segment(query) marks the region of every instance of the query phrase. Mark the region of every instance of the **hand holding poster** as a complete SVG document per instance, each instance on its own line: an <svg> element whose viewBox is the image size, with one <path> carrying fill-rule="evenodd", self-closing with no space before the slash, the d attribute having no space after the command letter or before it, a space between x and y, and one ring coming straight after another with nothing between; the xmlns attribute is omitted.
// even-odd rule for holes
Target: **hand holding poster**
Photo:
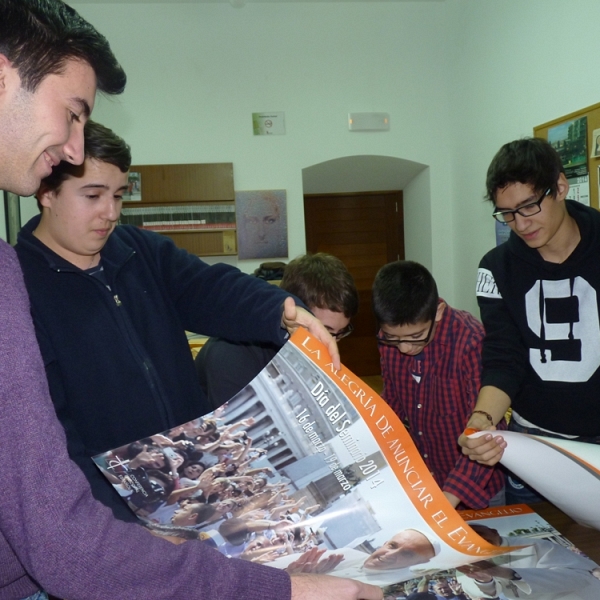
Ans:
<svg viewBox="0 0 600 600"><path fill-rule="evenodd" d="M502 436L508 442L501 461L507 468L534 488L541 494L577 522L600 530L600 510L597 503L600 498L600 446L563 439L536 436L507 431L497 431L493 434ZM487 432L478 432L475 436L483 435Z"/></svg>

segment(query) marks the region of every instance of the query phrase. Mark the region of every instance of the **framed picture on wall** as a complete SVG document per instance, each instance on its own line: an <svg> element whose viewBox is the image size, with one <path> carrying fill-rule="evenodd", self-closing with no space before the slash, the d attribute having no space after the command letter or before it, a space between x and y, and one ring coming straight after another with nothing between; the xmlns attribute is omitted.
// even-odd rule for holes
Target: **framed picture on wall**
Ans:
<svg viewBox="0 0 600 600"><path fill-rule="evenodd" d="M286 203L286 190L263 190L261 191L244 191L236 192L236 207L238 234L238 255L240 259L273 258L283 258L288 256L287 208Z"/></svg>

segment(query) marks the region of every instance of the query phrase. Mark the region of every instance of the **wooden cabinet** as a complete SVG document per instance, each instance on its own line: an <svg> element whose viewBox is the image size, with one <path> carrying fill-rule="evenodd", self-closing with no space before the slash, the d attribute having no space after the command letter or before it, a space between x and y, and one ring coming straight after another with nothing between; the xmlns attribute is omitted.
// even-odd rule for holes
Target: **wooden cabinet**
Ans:
<svg viewBox="0 0 600 600"><path fill-rule="evenodd" d="M210 164L142 165L132 165L130 173L140 173L141 189L141 201L123 201L121 221L156 231L171 238L179 246L194 254L202 256L237 254L235 199L232 163L215 163Z"/></svg>

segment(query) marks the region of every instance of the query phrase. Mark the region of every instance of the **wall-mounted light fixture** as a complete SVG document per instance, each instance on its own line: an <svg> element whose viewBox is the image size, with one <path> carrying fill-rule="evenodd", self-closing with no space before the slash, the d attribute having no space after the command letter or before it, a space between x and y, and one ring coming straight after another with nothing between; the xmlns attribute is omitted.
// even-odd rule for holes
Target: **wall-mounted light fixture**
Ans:
<svg viewBox="0 0 600 600"><path fill-rule="evenodd" d="M363 113L348 113L348 127L350 131L389 131L390 127L390 118L388 113Z"/></svg>

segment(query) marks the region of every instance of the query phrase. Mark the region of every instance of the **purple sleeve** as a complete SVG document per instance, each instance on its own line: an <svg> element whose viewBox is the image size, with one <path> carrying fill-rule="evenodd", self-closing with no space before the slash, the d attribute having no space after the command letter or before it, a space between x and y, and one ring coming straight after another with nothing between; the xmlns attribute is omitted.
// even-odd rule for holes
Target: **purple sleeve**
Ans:
<svg viewBox="0 0 600 600"><path fill-rule="evenodd" d="M290 599L291 582L286 572L225 557L201 542L188 542L177 546L152 536L142 527L116 521L109 510L94 500L83 474L68 458L64 433L54 413L30 316L27 296L14 250L0 241L0 414L2 482L0 489L0 600L31 595L37 588L36 581L51 594L66 598L107 599L177 599L186 598L266 600Z"/></svg>

